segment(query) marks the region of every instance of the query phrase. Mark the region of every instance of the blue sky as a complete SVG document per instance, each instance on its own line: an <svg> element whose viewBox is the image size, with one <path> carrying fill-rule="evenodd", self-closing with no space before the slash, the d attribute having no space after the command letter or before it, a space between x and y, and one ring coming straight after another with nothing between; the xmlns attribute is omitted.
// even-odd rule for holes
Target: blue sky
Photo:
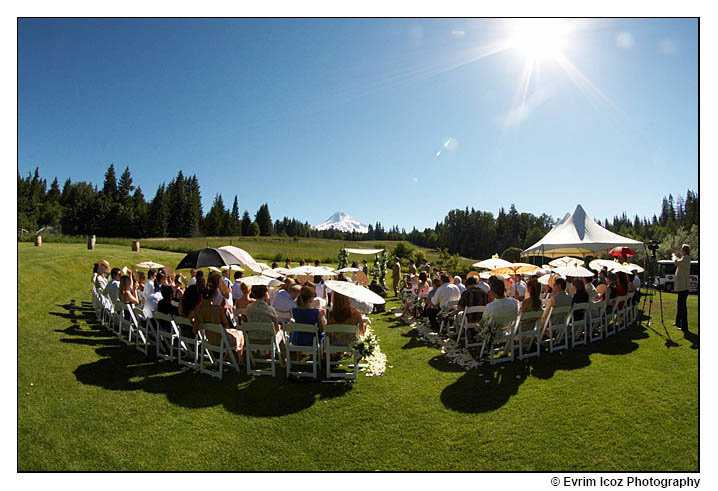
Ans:
<svg viewBox="0 0 718 491"><path fill-rule="evenodd" d="M237 193L240 207L253 213L266 201L274 219L289 216L317 224L339 209L364 222L422 228L435 225L452 208L472 207L493 212L514 202L519 210L561 217L579 203L598 219L626 211L630 216L658 214L662 196L698 189L698 49L696 19L600 19L520 22L507 19L178 19L174 20L22 19L18 27L18 165L22 175L39 166L43 177L91 181L100 185L109 162L121 170L127 165L149 201L161 181L169 181L181 169L200 178L205 213L218 192L229 206Z"/></svg>

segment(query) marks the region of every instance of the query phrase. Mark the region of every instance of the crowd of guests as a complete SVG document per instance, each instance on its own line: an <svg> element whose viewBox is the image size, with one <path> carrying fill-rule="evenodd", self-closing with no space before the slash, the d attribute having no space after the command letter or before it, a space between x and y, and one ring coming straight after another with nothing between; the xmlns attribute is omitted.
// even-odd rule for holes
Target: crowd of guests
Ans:
<svg viewBox="0 0 718 491"><path fill-rule="evenodd" d="M473 306L486 306L483 313L470 313L467 321L473 323L483 319L502 326L516 319L519 312L542 311L541 324L545 322L552 306L557 308L581 303L607 301L635 292L632 298L634 304L638 303L640 280L637 274L620 272L609 272L605 267L594 277L566 278L554 274L545 285L532 276L527 282L522 275L514 275L506 279L491 275L486 282L478 272L470 272L464 283L461 277L434 270L429 278L430 265L425 264L417 275L415 265L411 262L408 274L404 275L403 282L400 287L398 277L394 275L395 294L401 297L403 304L402 319L409 320L411 310L418 311L418 315L427 318L433 330L439 330L440 315L449 311L449 305L455 301L454 313ZM584 313L578 312L575 318L581 320ZM616 307L623 308L622 302Z"/></svg>
<svg viewBox="0 0 718 491"><path fill-rule="evenodd" d="M221 273L212 271L205 277L203 270L191 270L189 279L168 269L151 269L146 273L139 271L113 268L104 260L94 265L92 281L96 288L114 302L139 308L150 318L154 312L189 318L191 326L181 325L183 336L194 337L204 322L221 325L233 350L242 354L244 339L238 327L243 322L256 322L271 323L278 334L282 324L290 321L317 326L320 344L324 338L324 325L347 324L357 325L362 336L365 331L364 315L372 312L374 305L353 299L327 288L322 276L306 277L279 277L280 284L275 287L264 285L253 285L249 287L242 281L243 271L234 271L234 283L230 279L231 270L225 268ZM293 345L311 346L314 341L314 333L293 332L289 340ZM211 343L219 343L218 333L206 331L206 336ZM351 342L348 335L336 335L334 342ZM351 281L340 273L335 279L341 281ZM286 265L291 266L288 259Z"/></svg>

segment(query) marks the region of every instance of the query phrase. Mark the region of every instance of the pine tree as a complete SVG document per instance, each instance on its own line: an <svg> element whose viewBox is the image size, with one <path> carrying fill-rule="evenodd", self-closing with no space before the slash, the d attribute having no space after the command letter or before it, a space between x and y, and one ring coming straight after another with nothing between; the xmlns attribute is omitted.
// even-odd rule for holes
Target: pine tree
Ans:
<svg viewBox="0 0 718 491"><path fill-rule="evenodd" d="M61 194L60 192L59 185L57 177L55 177L51 184L51 186L46 196L46 200L53 203L59 203Z"/></svg>
<svg viewBox="0 0 718 491"><path fill-rule="evenodd" d="M241 221L241 235L245 236L249 236L250 234L250 227L252 222L248 211L245 210Z"/></svg>
<svg viewBox="0 0 718 491"><path fill-rule="evenodd" d="M183 212L186 208L185 180L181 169L176 178L171 181L167 187L168 206L173 212L169 214L168 225L168 234L172 237L181 237L186 235L185 222Z"/></svg>
<svg viewBox="0 0 718 491"><path fill-rule="evenodd" d="M241 225L239 212L237 195L235 195L233 204L230 218L231 226L231 231L230 235L241 235Z"/></svg>
<svg viewBox="0 0 718 491"><path fill-rule="evenodd" d="M126 167L121 176L119 182L117 186L117 192L119 200L124 203L129 200L131 191L132 191L136 188L132 184L133 181L130 172L129 167Z"/></svg>
<svg viewBox="0 0 718 491"><path fill-rule="evenodd" d="M226 210L224 206L221 194L216 194L212 207L204 219L204 233L208 236L217 236L221 234L225 226L225 220Z"/></svg>
<svg viewBox="0 0 718 491"><path fill-rule="evenodd" d="M261 236L268 236L272 235L273 228L270 214L269 209L267 203L261 205L255 216L255 221L259 227Z"/></svg>
<svg viewBox="0 0 718 491"><path fill-rule="evenodd" d="M168 210L165 187L164 183L159 186L155 196L150 204L149 210L148 222L149 226L147 232L152 237L167 237L167 231L169 210Z"/></svg>
<svg viewBox="0 0 718 491"><path fill-rule="evenodd" d="M118 192L114 166L113 164L110 164L105 174L105 175L102 193L105 198L113 201L117 199Z"/></svg>
<svg viewBox="0 0 718 491"><path fill-rule="evenodd" d="M187 203L184 212L184 223L183 228L185 236L192 237L199 235L200 231L200 224L203 214L201 200L201 195L198 181L196 175L193 175L191 179L188 180L187 190Z"/></svg>

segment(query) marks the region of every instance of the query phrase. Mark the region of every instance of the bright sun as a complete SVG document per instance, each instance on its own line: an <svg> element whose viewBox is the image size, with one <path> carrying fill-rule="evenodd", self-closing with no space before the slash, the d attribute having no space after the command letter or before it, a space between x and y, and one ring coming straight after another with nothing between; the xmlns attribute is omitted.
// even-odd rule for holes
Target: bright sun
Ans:
<svg viewBox="0 0 718 491"><path fill-rule="evenodd" d="M509 47L515 49L529 61L555 60L562 56L567 44L569 31L568 24L560 19L514 19L509 23Z"/></svg>

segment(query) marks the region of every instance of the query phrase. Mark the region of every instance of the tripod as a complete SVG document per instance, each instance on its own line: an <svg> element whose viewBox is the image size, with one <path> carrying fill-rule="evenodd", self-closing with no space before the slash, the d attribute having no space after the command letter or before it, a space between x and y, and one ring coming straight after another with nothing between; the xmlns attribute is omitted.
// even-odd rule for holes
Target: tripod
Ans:
<svg viewBox="0 0 718 491"><path fill-rule="evenodd" d="M645 313L645 305L647 300L649 301L648 316L650 318L654 296L658 291L659 302L660 308L661 324L665 327L662 302L662 291L656 287L656 278L655 274L657 270L657 263L656 250L654 249L650 258L651 269L652 273L648 277L648 282L643 301L642 309ZM649 320L647 325L651 326L651 321Z"/></svg>

